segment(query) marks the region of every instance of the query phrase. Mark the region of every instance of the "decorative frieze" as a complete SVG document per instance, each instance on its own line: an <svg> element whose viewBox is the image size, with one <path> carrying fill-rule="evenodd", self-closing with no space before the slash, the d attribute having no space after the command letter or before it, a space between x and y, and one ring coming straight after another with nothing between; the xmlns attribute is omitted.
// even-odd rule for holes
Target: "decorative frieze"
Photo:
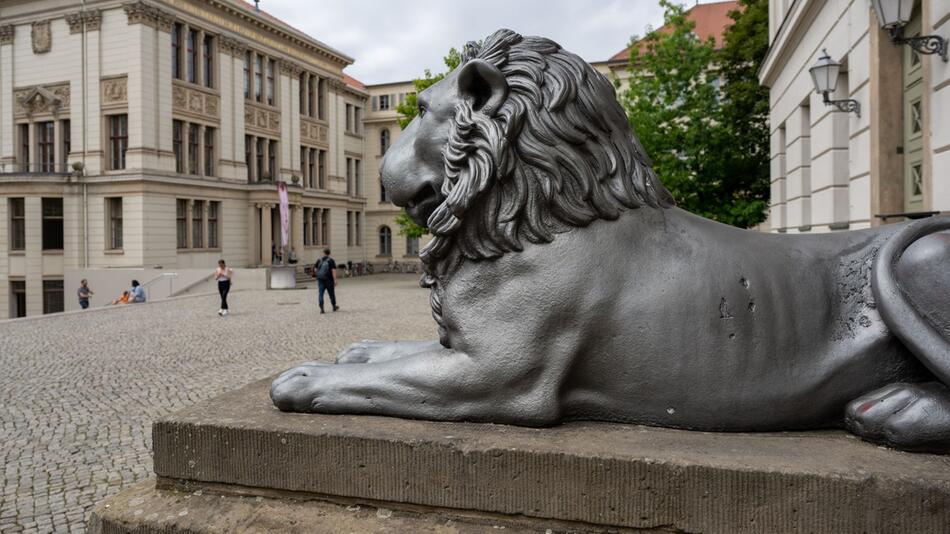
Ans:
<svg viewBox="0 0 950 534"><path fill-rule="evenodd" d="M37 21L32 23L32 29L31 33L32 41L32 47L34 54L42 54L51 51L52 39L51 27L49 19L44 21Z"/></svg>
<svg viewBox="0 0 950 534"><path fill-rule="evenodd" d="M86 31L99 31L101 26L101 11L97 9L77 12L65 15L65 19L70 29L70 34L82 33L84 23Z"/></svg>
<svg viewBox="0 0 950 534"><path fill-rule="evenodd" d="M301 141L313 144L328 145L328 127L324 124L301 117L300 124L300 135Z"/></svg>
<svg viewBox="0 0 950 534"><path fill-rule="evenodd" d="M11 24L0 26L0 45L7 44L12 44L14 40L15 32L15 26Z"/></svg>
<svg viewBox="0 0 950 534"><path fill-rule="evenodd" d="M14 90L14 100L15 104L14 113L16 117L33 117L34 115L51 114L55 116L61 112L68 110L70 105L70 86L67 81L59 84L41 85L21 88Z"/></svg>
<svg viewBox="0 0 950 534"><path fill-rule="evenodd" d="M208 120L215 121L219 121L219 99L218 95L175 83L173 86L172 103L174 112L181 114L189 115Z"/></svg>
<svg viewBox="0 0 950 534"><path fill-rule="evenodd" d="M237 39L222 35L219 39L218 43L221 51L226 54L241 58L243 58L248 46L243 42Z"/></svg>
<svg viewBox="0 0 950 534"><path fill-rule="evenodd" d="M293 62L285 60L280 60L279 65L280 70L281 74L287 75L293 78L299 78L303 71L304 71L303 67Z"/></svg>
<svg viewBox="0 0 950 534"><path fill-rule="evenodd" d="M151 4L145 2L141 0L136 1L123 4L123 8L127 15L129 25L138 24L143 24L163 31L170 32L175 17L168 13Z"/></svg>
<svg viewBox="0 0 950 534"><path fill-rule="evenodd" d="M245 103L245 128L251 130L256 130L265 133L280 136L280 113L255 104Z"/></svg>
<svg viewBox="0 0 950 534"><path fill-rule="evenodd" d="M127 108L128 104L127 81L127 76L109 78L101 80L101 88L100 92L102 101L101 104L103 109Z"/></svg>

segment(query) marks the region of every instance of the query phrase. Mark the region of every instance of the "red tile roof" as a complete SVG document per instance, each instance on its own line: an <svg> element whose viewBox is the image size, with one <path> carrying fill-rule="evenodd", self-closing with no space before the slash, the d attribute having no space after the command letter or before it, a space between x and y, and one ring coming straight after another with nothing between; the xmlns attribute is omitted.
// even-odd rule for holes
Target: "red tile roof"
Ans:
<svg viewBox="0 0 950 534"><path fill-rule="evenodd" d="M343 77L344 83L352 87L365 91L367 87L363 83L345 73L344 72Z"/></svg>
<svg viewBox="0 0 950 534"><path fill-rule="evenodd" d="M695 5L687 11L687 18L695 23L694 33L704 42L712 36L715 40L717 50L723 46L725 30L735 22L729 16L730 12L741 8L737 1L730 0L726 1ZM627 61L630 56L630 47L626 47L607 61ZM662 26L656 31L667 33L671 31L670 27ZM642 41L638 41L638 46L642 52L645 45Z"/></svg>

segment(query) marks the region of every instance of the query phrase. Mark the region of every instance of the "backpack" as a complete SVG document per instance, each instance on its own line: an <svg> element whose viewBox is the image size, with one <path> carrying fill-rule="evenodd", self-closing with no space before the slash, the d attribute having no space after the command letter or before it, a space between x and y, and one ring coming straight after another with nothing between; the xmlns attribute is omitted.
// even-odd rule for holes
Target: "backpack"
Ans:
<svg viewBox="0 0 950 534"><path fill-rule="evenodd" d="M329 279L331 276L331 269L330 265L329 256L326 256L317 261L315 266L316 278L321 279Z"/></svg>

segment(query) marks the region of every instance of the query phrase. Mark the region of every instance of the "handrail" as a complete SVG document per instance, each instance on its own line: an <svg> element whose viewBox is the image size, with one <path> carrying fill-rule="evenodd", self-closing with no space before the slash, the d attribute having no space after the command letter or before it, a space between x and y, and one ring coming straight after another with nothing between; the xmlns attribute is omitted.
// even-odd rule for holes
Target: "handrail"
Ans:
<svg viewBox="0 0 950 534"><path fill-rule="evenodd" d="M169 298L177 296L182 294L201 284L206 282L214 277L213 273L212 275L208 275L176 291L172 292L168 295Z"/></svg>
<svg viewBox="0 0 950 534"><path fill-rule="evenodd" d="M147 287L157 281L165 278L166 277L177 277L179 273L162 273L162 274L142 284L141 284L143 288Z"/></svg>

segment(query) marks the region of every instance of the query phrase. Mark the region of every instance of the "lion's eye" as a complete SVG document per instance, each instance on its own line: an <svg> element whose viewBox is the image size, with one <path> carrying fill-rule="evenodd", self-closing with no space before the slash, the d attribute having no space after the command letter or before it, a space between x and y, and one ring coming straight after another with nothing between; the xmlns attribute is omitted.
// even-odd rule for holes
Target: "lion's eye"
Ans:
<svg viewBox="0 0 950 534"><path fill-rule="evenodd" d="M425 115L427 111L427 106L424 104L420 103L419 105L418 103L418 116L421 117Z"/></svg>

